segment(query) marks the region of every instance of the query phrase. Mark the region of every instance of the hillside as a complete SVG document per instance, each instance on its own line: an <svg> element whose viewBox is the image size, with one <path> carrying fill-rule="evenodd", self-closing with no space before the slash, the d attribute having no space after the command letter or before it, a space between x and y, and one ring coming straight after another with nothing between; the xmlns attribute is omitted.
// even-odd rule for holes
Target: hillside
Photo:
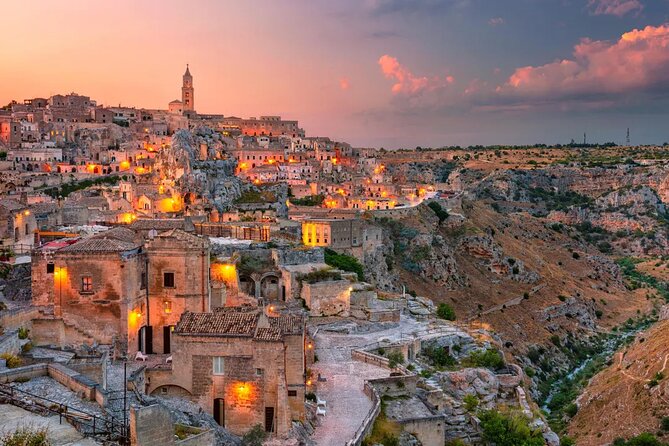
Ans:
<svg viewBox="0 0 669 446"><path fill-rule="evenodd" d="M661 428L662 418L669 416L669 371L667 367L669 356L669 319L660 322L648 331L639 333L628 346L615 354L612 360L612 364L592 379L586 390L578 399L578 411L571 421L568 428L569 434L576 439L579 446L595 446L609 443L619 437L627 438L646 432L664 434Z"/></svg>

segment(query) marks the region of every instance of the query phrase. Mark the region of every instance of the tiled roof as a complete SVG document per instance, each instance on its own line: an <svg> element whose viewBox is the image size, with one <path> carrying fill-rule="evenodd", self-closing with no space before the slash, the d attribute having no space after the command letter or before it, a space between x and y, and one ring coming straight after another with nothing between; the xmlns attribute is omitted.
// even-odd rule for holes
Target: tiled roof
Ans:
<svg viewBox="0 0 669 446"><path fill-rule="evenodd" d="M2 207L8 210L9 211L19 211L27 207L23 204L17 201L10 199L0 199L0 207Z"/></svg>
<svg viewBox="0 0 669 446"><path fill-rule="evenodd" d="M131 229L136 230L150 230L154 229L158 231L163 231L171 229L179 229L184 227L184 219L138 219L133 222L130 226Z"/></svg>
<svg viewBox="0 0 669 446"><path fill-rule="evenodd" d="M200 247L205 248L208 244L208 239L184 231L180 229L173 229L160 233L157 237L173 238L180 241L184 241L189 243L193 247Z"/></svg>
<svg viewBox="0 0 669 446"><path fill-rule="evenodd" d="M135 243L131 243L123 241L111 239L101 239L89 237L90 238L83 239L71 245L61 249L60 252L97 252L101 253L106 252L119 252L131 250L139 246Z"/></svg>
<svg viewBox="0 0 669 446"><path fill-rule="evenodd" d="M186 312L182 316L174 331L183 334L221 335L252 336L254 333L258 317L258 313L238 312L208 313L194 313Z"/></svg>
<svg viewBox="0 0 669 446"><path fill-rule="evenodd" d="M304 326L304 320L301 316L293 315L281 315L269 317L263 317L260 309L251 307L237 307L233 308L216 309L213 313L184 313L174 331L180 334L209 336L235 336L252 337L256 340L276 342L281 341L285 335L303 334Z"/></svg>
<svg viewBox="0 0 669 446"><path fill-rule="evenodd" d="M84 238L60 250L62 252L118 252L127 251L139 248L141 245L137 240L136 235L133 231L126 228L119 227L88 237Z"/></svg>

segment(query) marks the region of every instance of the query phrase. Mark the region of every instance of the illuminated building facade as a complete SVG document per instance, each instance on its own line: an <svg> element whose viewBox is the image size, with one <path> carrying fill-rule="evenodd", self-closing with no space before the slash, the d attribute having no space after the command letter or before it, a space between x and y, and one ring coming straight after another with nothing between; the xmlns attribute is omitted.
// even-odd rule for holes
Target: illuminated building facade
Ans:
<svg viewBox="0 0 669 446"><path fill-rule="evenodd" d="M257 424L281 438L287 436L292 420L305 420L304 396L308 386L307 368L310 364L305 353L314 346L305 338L305 322L303 316L267 313L262 309L250 307L231 308L220 308L210 313L184 313L172 334L174 348L171 370L159 369L147 369L147 393L155 395L171 395L189 398L213 416L217 422L234 434L242 435Z"/></svg>

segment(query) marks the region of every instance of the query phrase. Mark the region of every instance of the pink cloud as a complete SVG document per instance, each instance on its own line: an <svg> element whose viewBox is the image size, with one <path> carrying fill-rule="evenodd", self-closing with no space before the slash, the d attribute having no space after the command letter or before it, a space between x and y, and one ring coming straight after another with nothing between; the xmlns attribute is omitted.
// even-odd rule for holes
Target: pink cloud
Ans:
<svg viewBox="0 0 669 446"><path fill-rule="evenodd" d="M644 29L627 32L614 42L584 39L574 47L573 57L540 66L529 66L516 69L505 84L497 87L496 92L502 96L520 99L543 99L576 98L583 96L621 94L637 92L646 92L669 87L669 23L658 27L648 26Z"/></svg>
<svg viewBox="0 0 669 446"><path fill-rule="evenodd" d="M348 78L344 77L342 78L340 78L339 83L340 89L344 91L347 91L350 87L350 82Z"/></svg>
<svg viewBox="0 0 669 446"><path fill-rule="evenodd" d="M505 21L503 18L499 17L494 17L496 18L491 18L488 22L488 24L491 26L495 26L502 25L506 22Z"/></svg>
<svg viewBox="0 0 669 446"><path fill-rule="evenodd" d="M640 12L643 8L643 4L638 0L589 0L588 5L591 9L593 15L613 15L621 17L633 11Z"/></svg>
<svg viewBox="0 0 669 446"><path fill-rule="evenodd" d="M386 78L395 80L391 90L394 95L403 95L412 96L420 94L426 91L430 91L442 88L454 82L453 76L437 77L416 76L404 66L400 64L396 58L388 55L383 55L378 62L382 72Z"/></svg>

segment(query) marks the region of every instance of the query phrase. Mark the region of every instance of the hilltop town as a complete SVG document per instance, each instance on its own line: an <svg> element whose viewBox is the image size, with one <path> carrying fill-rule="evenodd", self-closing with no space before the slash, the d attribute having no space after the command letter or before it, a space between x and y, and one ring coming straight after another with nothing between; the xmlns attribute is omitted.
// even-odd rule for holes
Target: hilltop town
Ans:
<svg viewBox="0 0 669 446"><path fill-rule="evenodd" d="M50 428L47 434L69 436L71 444L206 445L495 445L496 426L517 426L511 444L544 445L592 444L669 430L669 405L664 404L666 353L662 347L668 272L669 148L571 144L563 146L418 148L394 151L359 147L307 133L298 122L277 116L241 117L197 113L194 76L188 66L182 78L181 97L160 110L99 105L93 98L73 93L10 103L0 111L0 375L0 424L30 417L67 421L72 430ZM644 340L657 350L644 371L615 374ZM630 395L654 410L624 408L606 377L636 385ZM616 415L617 425L605 424L596 412L601 405Z"/></svg>

